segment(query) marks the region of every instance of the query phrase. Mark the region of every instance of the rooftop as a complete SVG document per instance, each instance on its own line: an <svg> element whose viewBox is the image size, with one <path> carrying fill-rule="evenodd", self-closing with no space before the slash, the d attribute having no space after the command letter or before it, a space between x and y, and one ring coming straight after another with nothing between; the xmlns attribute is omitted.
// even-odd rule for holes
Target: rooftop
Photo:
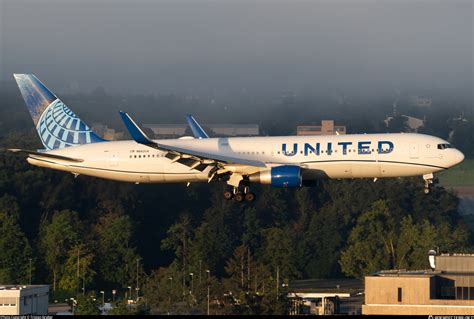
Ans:
<svg viewBox="0 0 474 319"><path fill-rule="evenodd" d="M3 290L19 290L31 288L36 288L45 287L49 285L1 285L0 283L0 291Z"/></svg>

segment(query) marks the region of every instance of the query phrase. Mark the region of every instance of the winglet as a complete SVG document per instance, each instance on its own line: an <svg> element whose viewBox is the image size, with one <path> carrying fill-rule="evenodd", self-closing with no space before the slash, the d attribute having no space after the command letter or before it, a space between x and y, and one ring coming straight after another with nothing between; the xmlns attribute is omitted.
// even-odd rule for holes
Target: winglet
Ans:
<svg viewBox="0 0 474 319"><path fill-rule="evenodd" d="M148 145L155 144L139 127L134 121L126 112L120 111L119 112L119 113L127 129L132 137L137 143L142 144Z"/></svg>
<svg viewBox="0 0 474 319"><path fill-rule="evenodd" d="M186 114L186 119L195 137L200 139L205 138L209 138L209 136L191 114Z"/></svg>

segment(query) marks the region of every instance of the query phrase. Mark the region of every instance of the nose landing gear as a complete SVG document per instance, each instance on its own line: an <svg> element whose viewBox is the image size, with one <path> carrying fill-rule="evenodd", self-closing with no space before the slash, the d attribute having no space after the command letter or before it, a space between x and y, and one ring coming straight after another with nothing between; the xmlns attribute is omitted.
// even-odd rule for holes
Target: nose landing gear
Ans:
<svg viewBox="0 0 474 319"><path fill-rule="evenodd" d="M429 194L434 183L434 178L432 173L428 174L422 175L425 182L424 192L425 194Z"/></svg>

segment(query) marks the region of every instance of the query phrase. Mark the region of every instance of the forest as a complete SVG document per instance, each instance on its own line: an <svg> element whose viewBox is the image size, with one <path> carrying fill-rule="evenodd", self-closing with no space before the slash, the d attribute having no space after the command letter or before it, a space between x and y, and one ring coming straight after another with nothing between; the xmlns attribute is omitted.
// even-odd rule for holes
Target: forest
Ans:
<svg viewBox="0 0 474 319"><path fill-rule="evenodd" d="M23 156L11 154L5 150L10 147L32 149L41 148L21 97L6 88L2 93L0 134L0 284L50 284L52 301L79 295L77 313L95 313L101 290L107 299L112 299L112 289L117 291L117 313L131 312L122 301L131 298L140 300L136 313L147 313L153 309L159 313L206 313L209 293L211 314L287 314L289 305L285 295L291 280L313 278L361 278L365 275L383 269L428 269L427 250L434 249L441 253L472 252L474 240L473 232L467 227L458 211L459 197L439 184L428 196L423 191L423 180L417 177L373 180L320 180L313 188L277 189L265 186L255 186L256 200L252 203L241 204L223 199L224 184L130 184L80 176L35 167L28 164ZM291 133L291 126L302 121L308 101L283 99L278 109L259 123L263 131L271 135ZM333 116L355 133L365 126L371 131L379 131L383 110L378 110L370 117L346 106L332 108ZM76 110L75 101L80 100L85 105L86 121L95 117L93 103L109 105L97 111L97 118L112 110L118 98L99 91L88 95L77 95L62 99ZM472 134L466 133L472 121L457 126L452 138L455 146L457 138L466 155L473 155ZM444 112L429 114L425 130L445 137L447 120L441 121ZM189 101L168 97L167 102L159 102L160 98L149 97L150 112L162 103L173 102L181 106L173 109L173 113L189 108ZM385 103L385 111L391 109L391 103ZM351 114L352 118L345 123L343 119ZM205 114L205 106L196 109ZM235 121L247 121L242 115ZM146 113L140 113L139 118L146 118ZM87 297L93 294L96 302ZM170 123L174 115L166 118Z"/></svg>

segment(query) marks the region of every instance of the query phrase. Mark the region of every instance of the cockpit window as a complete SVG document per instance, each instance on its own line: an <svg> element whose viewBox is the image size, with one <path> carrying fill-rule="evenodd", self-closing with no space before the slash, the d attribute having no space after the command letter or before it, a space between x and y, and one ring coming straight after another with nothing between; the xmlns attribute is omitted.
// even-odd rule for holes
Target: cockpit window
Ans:
<svg viewBox="0 0 474 319"><path fill-rule="evenodd" d="M442 149L452 148L452 146L450 144L446 143L444 144L438 144L437 147L439 149L444 150Z"/></svg>

